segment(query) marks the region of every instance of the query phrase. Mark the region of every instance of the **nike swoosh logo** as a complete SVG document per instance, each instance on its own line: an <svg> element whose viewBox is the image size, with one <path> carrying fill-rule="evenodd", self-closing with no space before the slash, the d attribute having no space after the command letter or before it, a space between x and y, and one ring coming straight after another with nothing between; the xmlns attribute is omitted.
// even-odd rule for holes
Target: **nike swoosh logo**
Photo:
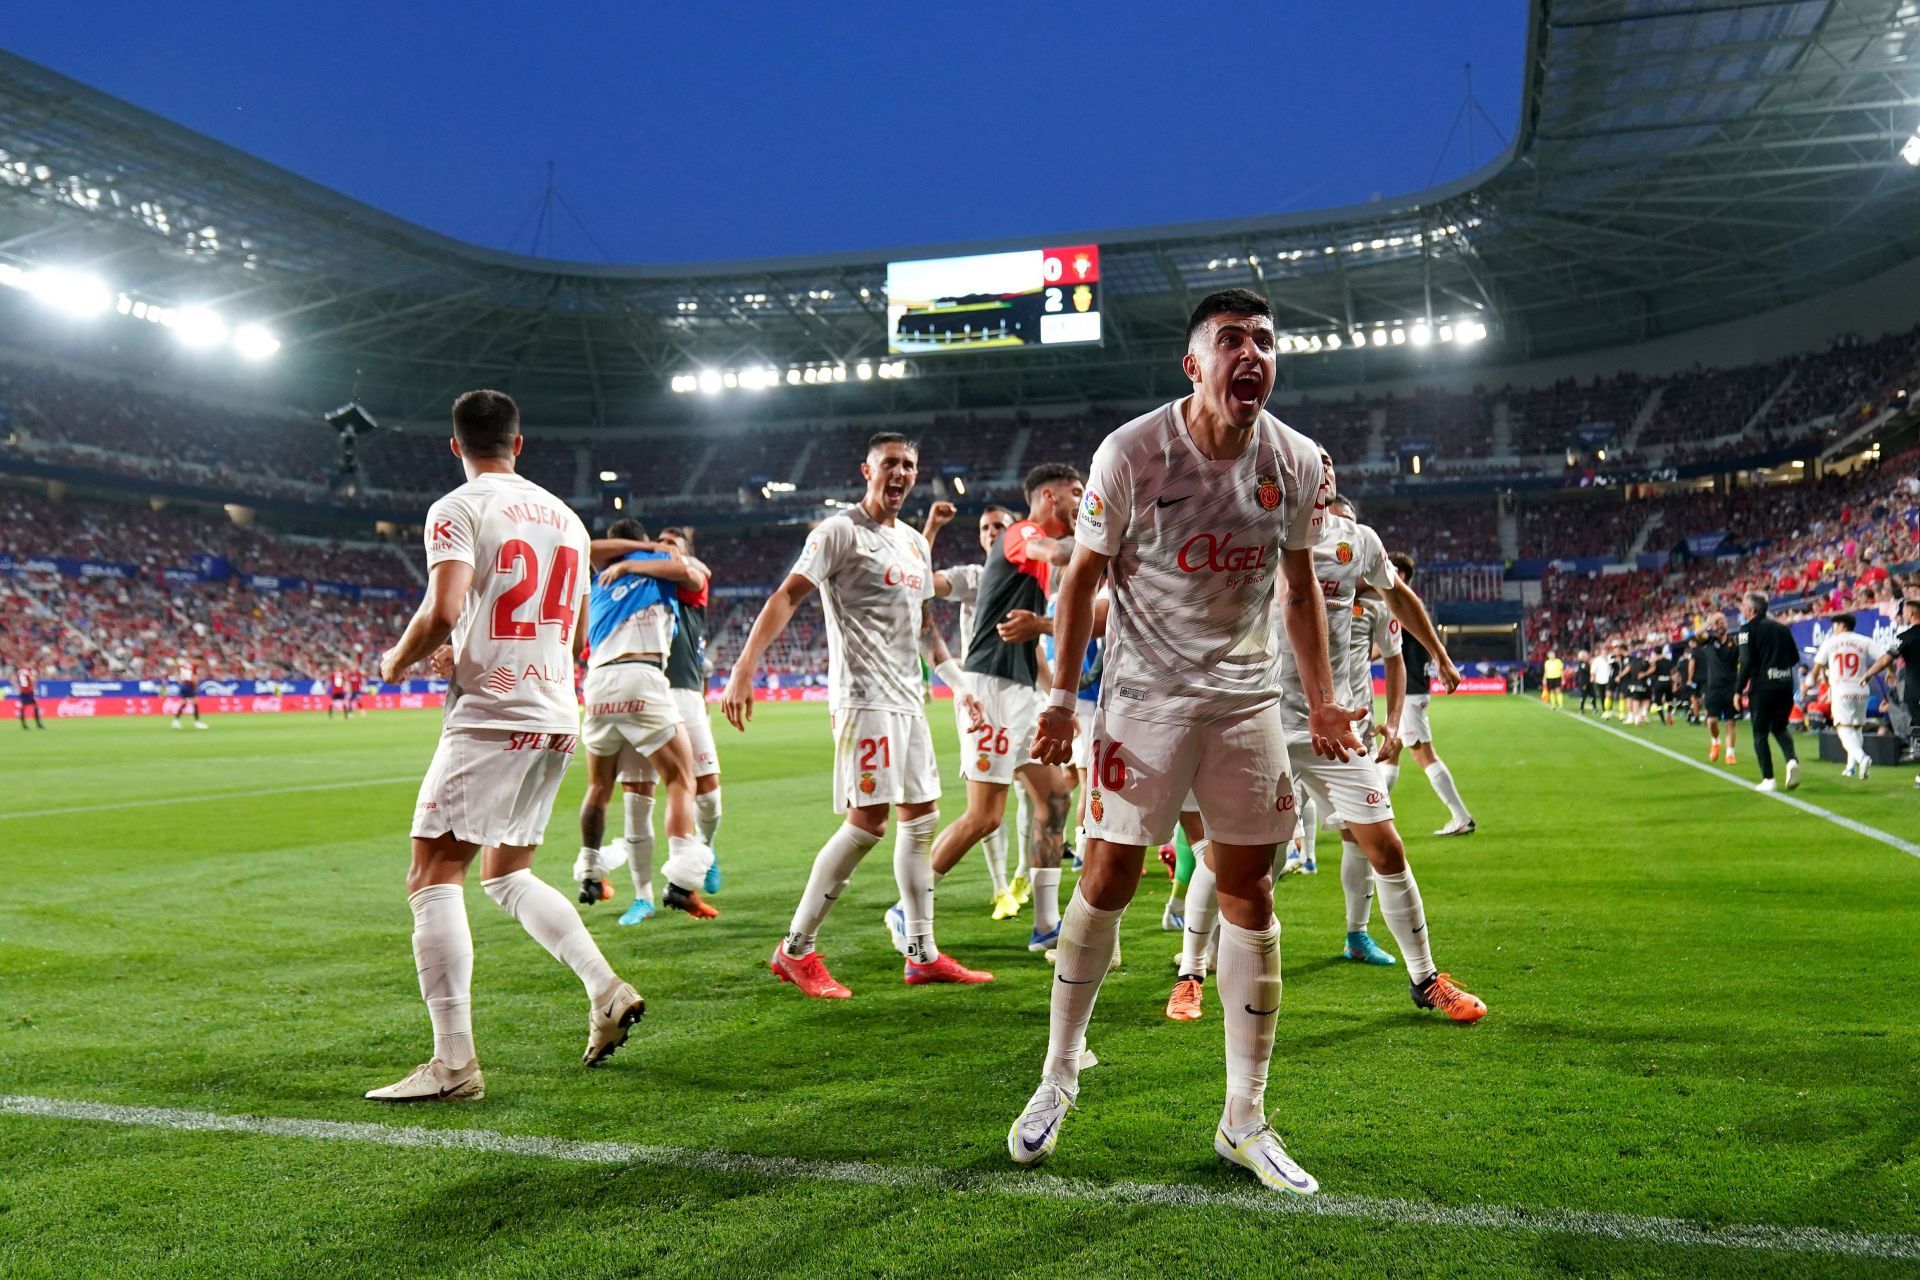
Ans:
<svg viewBox="0 0 1920 1280"><path fill-rule="evenodd" d="M1078 980L1071 980L1067 979L1062 975L1056 974L1057 981L1070 985L1085 985L1094 981L1094 979Z"/></svg>
<svg viewBox="0 0 1920 1280"><path fill-rule="evenodd" d="M1056 1117L1042 1132L1037 1140L1031 1141L1022 1136L1020 1140L1024 1148L1030 1153L1037 1151L1045 1144L1048 1137L1059 1122L1060 1117Z"/></svg>
<svg viewBox="0 0 1920 1280"><path fill-rule="evenodd" d="M827 894L823 893L823 898L827 901L832 901L837 900L838 894Z"/></svg>
<svg viewBox="0 0 1920 1280"><path fill-rule="evenodd" d="M1245 1004L1244 1007L1247 1013L1257 1016L1269 1016L1278 1013L1279 1006L1264 1011L1255 1009L1249 1004Z"/></svg>
<svg viewBox="0 0 1920 1280"><path fill-rule="evenodd" d="M1426 927L1423 923L1423 925L1411 931L1414 935L1425 930Z"/></svg>
<svg viewBox="0 0 1920 1280"><path fill-rule="evenodd" d="M1171 507L1187 500L1191 495L1187 495L1177 498L1160 498L1156 500L1156 507L1161 508Z"/></svg>
<svg viewBox="0 0 1920 1280"><path fill-rule="evenodd" d="M1262 1157L1275 1174L1290 1185L1303 1188L1306 1184L1305 1177L1295 1178L1284 1169L1269 1155L1262 1151Z"/></svg>

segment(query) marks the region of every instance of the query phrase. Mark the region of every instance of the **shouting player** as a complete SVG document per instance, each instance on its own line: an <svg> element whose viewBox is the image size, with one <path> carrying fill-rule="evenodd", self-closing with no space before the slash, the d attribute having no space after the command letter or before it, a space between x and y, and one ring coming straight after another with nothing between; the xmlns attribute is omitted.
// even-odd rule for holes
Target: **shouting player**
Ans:
<svg viewBox="0 0 1920 1280"><path fill-rule="evenodd" d="M1029 751L1042 696L1035 687L1040 672L1036 633L1011 641L1002 627L1016 610L1034 618L1046 612L1050 575L1072 555L1071 525L1085 487L1078 470L1061 462L1035 466L1024 479L1029 515L1009 526L989 551L980 580L963 674L984 711L985 721L962 753L962 774L968 786L965 812L941 832L932 849L935 882L950 872L968 850L1002 826L1008 788L1019 778L1037 817L1031 860L1033 923L1028 950L1042 953L1056 945L1059 927L1059 888L1064 831L1072 790L1064 771L1035 759ZM1076 664L1072 689L1078 689L1079 668Z"/></svg>
<svg viewBox="0 0 1920 1280"><path fill-rule="evenodd" d="M677 626L676 596L681 586L705 586L704 573L669 551L636 547L645 534L638 521L626 517L609 527L609 539L593 543L589 553L596 571L589 608L589 668L585 689L586 714L582 736L589 753L589 778L580 813L582 846L573 871L586 904L611 896L601 859L607 804L620 778L635 776L641 761L666 785L669 856L662 868L668 883L664 904L703 920L719 914L699 897L712 863L712 853L697 833L693 789L694 749L670 690L665 670ZM651 865L643 879L635 867L636 908L651 902Z"/></svg>
<svg viewBox="0 0 1920 1280"><path fill-rule="evenodd" d="M905 983L989 983L993 975L968 969L938 950L933 933L934 880L930 852L938 820L939 774L926 714L918 653L925 601L934 593L933 573L924 536L897 519L918 474L918 447L910 438L891 432L872 436L861 469L867 487L859 504L821 522L810 534L796 565L758 614L728 680L721 706L729 722L743 732L752 715L754 669L809 592L821 589L829 639L830 704L835 742L831 802L846 820L820 850L787 934L770 956L769 970L810 997L847 998L853 993L833 977L815 948L817 932L861 860L884 836L890 808L898 814L894 864L900 907L887 913L887 925L904 957ZM930 635L939 676L972 703L936 629Z"/></svg>
<svg viewBox="0 0 1920 1280"><path fill-rule="evenodd" d="M582 646L589 554L587 531L566 504L514 471L522 443L517 406L501 392L482 390L464 393L454 404L452 451L460 460L468 482L440 499L428 512L425 534L429 576L426 595L399 641L381 658L380 677L393 684L450 638L453 664L439 745L418 796L407 885L414 920L413 951L434 1034L434 1056L395 1084L368 1092L369 1099L395 1102L479 1099L485 1093L471 1026L472 942L462 893L468 865L480 853L484 891L581 979L590 1003L586 1066L597 1065L623 1044L645 1008L643 999L609 967L568 898L532 874L531 865L574 748L579 722L573 668Z"/></svg>
<svg viewBox="0 0 1920 1280"><path fill-rule="evenodd" d="M1806 686L1810 694L1823 677L1831 684L1831 722L1848 759L1841 776L1868 779L1872 758L1864 751L1863 734L1871 688L1866 674L1879 655L1871 639L1858 633L1854 614L1842 613L1832 618L1832 630L1818 648Z"/></svg>
<svg viewBox="0 0 1920 1280"><path fill-rule="evenodd" d="M1311 555L1324 517L1319 449L1262 409L1275 383L1275 335L1269 303L1249 290L1231 289L1204 297L1191 316L1183 365L1193 393L1118 428L1097 449L1075 531L1076 546L1056 599L1056 652L1051 694L1037 724L1032 751L1043 763L1064 764L1071 755L1077 680L1092 627L1095 590L1109 576L1111 597L1104 676L1090 755L1085 864L1061 927L1042 1080L1007 1133L1008 1154L1020 1165L1036 1164L1053 1150L1077 1092L1087 1025L1118 940L1120 919L1141 881L1144 851L1169 839L1190 790L1204 816L1223 918L1217 964L1226 1024L1226 1103L1212 1143L1217 1154L1250 1170L1268 1187L1309 1195L1319 1184L1286 1154L1262 1107L1280 1001L1279 931L1271 902L1274 855L1296 820L1271 629L1280 616L1304 675L1313 750L1338 758L1362 749L1350 726L1363 713L1338 707L1328 659L1325 610ZM1280 580L1285 604L1273 607Z"/></svg>

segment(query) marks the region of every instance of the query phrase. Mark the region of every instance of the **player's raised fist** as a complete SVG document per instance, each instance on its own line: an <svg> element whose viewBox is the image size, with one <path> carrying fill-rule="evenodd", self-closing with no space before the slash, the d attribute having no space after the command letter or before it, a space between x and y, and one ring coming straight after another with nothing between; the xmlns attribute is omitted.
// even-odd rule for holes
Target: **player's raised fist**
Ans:
<svg viewBox="0 0 1920 1280"><path fill-rule="evenodd" d="M942 526L950 522L957 517L957 508L955 504L949 501L936 501L930 507L927 519L928 524L935 526Z"/></svg>

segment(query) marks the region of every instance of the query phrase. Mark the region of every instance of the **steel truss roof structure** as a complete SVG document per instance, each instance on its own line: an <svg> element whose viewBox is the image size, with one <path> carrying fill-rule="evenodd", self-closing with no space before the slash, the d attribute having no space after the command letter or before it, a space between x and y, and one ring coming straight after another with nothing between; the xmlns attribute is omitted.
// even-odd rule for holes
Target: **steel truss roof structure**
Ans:
<svg viewBox="0 0 1920 1280"><path fill-rule="evenodd" d="M1920 172L1898 154L1920 123L1920 9L1910 0L1534 0L1518 131L1506 154L1464 180L1375 204L1237 221L1044 237L1047 243L1100 243L1107 344L1099 349L1010 351L918 360L908 380L758 391L777 416L1148 399L1176 391L1185 317L1200 294L1237 283L1267 292L1297 345L1345 339L1339 351L1288 357L1282 375L1300 387L1403 375L1439 350L1352 348L1352 332L1476 319L1491 329L1484 357L1517 360L1641 340L1767 309L1855 282L1920 254ZM0 54L0 262L98 264L135 297L238 307L273 326L316 399L340 395L352 370L364 370L365 396L387 418L436 417L454 390L482 383L510 389L551 424L663 421L691 407L667 391L671 376L703 368L847 363L884 357L885 261L1039 245L1039 236L1019 242L670 267L561 263L481 249L411 225L11 55Z"/></svg>

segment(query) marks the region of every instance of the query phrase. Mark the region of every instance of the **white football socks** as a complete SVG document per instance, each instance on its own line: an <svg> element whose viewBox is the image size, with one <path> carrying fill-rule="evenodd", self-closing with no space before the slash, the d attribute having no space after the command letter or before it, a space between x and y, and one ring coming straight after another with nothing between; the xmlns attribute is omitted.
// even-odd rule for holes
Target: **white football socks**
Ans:
<svg viewBox="0 0 1920 1280"><path fill-rule="evenodd" d="M1029 858L1031 803L1025 786L1017 781L1013 787L1016 804L1016 814L1014 830L1014 837L1017 859L1015 876L1027 877L1030 871Z"/></svg>
<svg viewBox="0 0 1920 1280"><path fill-rule="evenodd" d="M908 943L907 958L916 963L930 963L939 956L933 933L934 891L935 880L930 849L939 823L937 812L897 824L894 851L894 871L905 921L904 930Z"/></svg>
<svg viewBox="0 0 1920 1280"><path fill-rule="evenodd" d="M1388 763L1379 766L1386 790L1391 792L1397 781L1400 768L1399 763Z"/></svg>
<svg viewBox="0 0 1920 1280"><path fill-rule="evenodd" d="M1222 919L1217 982L1223 1013L1227 1086L1222 1126L1234 1131L1264 1119L1264 1097L1281 998L1280 926L1275 922L1262 929L1246 929Z"/></svg>
<svg viewBox="0 0 1920 1280"><path fill-rule="evenodd" d="M1857 767L1859 763L1869 759L1863 749L1863 737L1861 728L1850 726L1835 726L1836 733L1846 754L1848 767Z"/></svg>
<svg viewBox="0 0 1920 1280"><path fill-rule="evenodd" d="M1033 926L1036 933L1043 935L1053 930L1060 922L1059 889L1062 873L1059 867L1046 868L1032 868L1029 873L1032 890Z"/></svg>
<svg viewBox="0 0 1920 1280"><path fill-rule="evenodd" d="M412 942L420 988L430 1015L434 1036L434 1057L454 1069L473 1061L476 1055L472 1031L470 990L474 953L461 885L430 885L409 896L408 902L415 921Z"/></svg>
<svg viewBox="0 0 1920 1280"><path fill-rule="evenodd" d="M1372 870L1370 862L1354 841L1342 840L1341 883L1346 906L1347 932L1365 932L1369 921L1373 895L1371 879Z"/></svg>
<svg viewBox="0 0 1920 1280"><path fill-rule="evenodd" d="M1301 841L1303 857L1311 860L1316 856L1319 825L1319 814L1317 805L1311 793L1303 787L1296 785L1293 792L1298 798L1299 811L1296 832Z"/></svg>
<svg viewBox="0 0 1920 1280"><path fill-rule="evenodd" d="M1085 1048L1085 1034L1101 983L1108 972L1116 947L1123 910L1098 910L1074 892L1061 927L1050 1006L1049 1039L1043 1078L1071 1094L1076 1093L1081 1057Z"/></svg>
<svg viewBox="0 0 1920 1280"><path fill-rule="evenodd" d="M713 866L714 856L711 848L696 836L668 836L668 856L660 870L670 884L688 892L696 891L702 888L707 872Z"/></svg>
<svg viewBox="0 0 1920 1280"><path fill-rule="evenodd" d="M722 817L722 804L720 788L706 793L696 794L695 803L698 835L701 843L711 848Z"/></svg>
<svg viewBox="0 0 1920 1280"><path fill-rule="evenodd" d="M1008 886L1006 870L1006 838L1005 821L981 842L982 854L989 878L991 891L996 898L1005 893Z"/></svg>
<svg viewBox="0 0 1920 1280"><path fill-rule="evenodd" d="M1472 819L1462 800L1449 769L1443 761L1438 760L1426 767L1425 772L1436 794L1448 808L1454 821L1463 823Z"/></svg>
<svg viewBox="0 0 1920 1280"><path fill-rule="evenodd" d="M627 859L636 898L652 902L657 901L654 890L654 867L655 838L652 821L656 799L651 795L623 791L626 832Z"/></svg>
<svg viewBox="0 0 1920 1280"><path fill-rule="evenodd" d="M523 868L503 876L482 881L482 889L552 955L577 973L590 998L597 998L619 980L602 955L572 904L560 892L533 875L530 869Z"/></svg>
<svg viewBox="0 0 1920 1280"><path fill-rule="evenodd" d="M844 822L828 840L816 856L805 890L793 916L784 946L787 955L796 959L812 952L819 928L843 890L855 868L881 837Z"/></svg>
<svg viewBox="0 0 1920 1280"><path fill-rule="evenodd" d="M1373 875L1382 915L1400 948L1409 978L1417 986L1438 971L1433 962L1423 902L1411 869L1407 867L1397 874L1389 875L1375 871Z"/></svg>
<svg viewBox="0 0 1920 1280"><path fill-rule="evenodd" d="M1182 937L1182 951L1178 977L1204 977L1207 971L1206 954L1215 926L1218 911L1217 880L1207 861L1207 842L1203 841L1194 845L1194 865L1185 900L1185 927Z"/></svg>

